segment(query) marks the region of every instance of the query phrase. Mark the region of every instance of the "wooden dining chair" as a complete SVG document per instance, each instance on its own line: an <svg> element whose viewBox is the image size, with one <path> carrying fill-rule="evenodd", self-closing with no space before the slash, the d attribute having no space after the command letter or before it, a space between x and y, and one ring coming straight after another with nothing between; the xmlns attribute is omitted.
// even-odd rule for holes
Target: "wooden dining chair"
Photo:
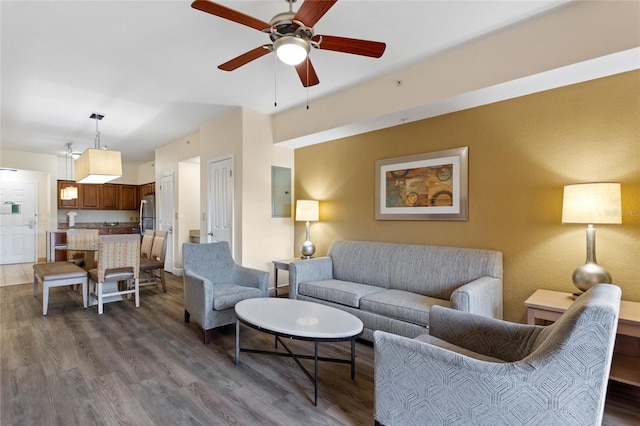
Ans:
<svg viewBox="0 0 640 426"><path fill-rule="evenodd" d="M66 235L66 243L68 247L94 246L98 245L99 241L99 233L98 229L68 229ZM67 261L73 262L75 264L82 267L86 266L86 252L84 251L67 250ZM91 267L93 265L87 265Z"/></svg>
<svg viewBox="0 0 640 426"><path fill-rule="evenodd" d="M97 299L98 309L98 314L103 314L103 303L118 300L122 300L122 296L134 294L135 298L135 306L139 308L139 281L140 259L140 236L136 234L124 234L120 235L106 235L100 236L97 267L89 271L91 291L91 296ZM117 284L121 281L126 281L127 285L120 290Z"/></svg>
<svg viewBox="0 0 640 426"><path fill-rule="evenodd" d="M153 242L155 231L153 230L145 230L145 231L142 237L141 247L141 251L140 253L141 259L151 259L151 253Z"/></svg>
<svg viewBox="0 0 640 426"><path fill-rule="evenodd" d="M164 268L167 245L167 231L155 231L155 234L149 258L141 258L140 269L141 273L140 282L141 286L154 285L157 287L159 281L162 286L163 290L166 294L166 285L164 272ZM155 276L157 271L159 276Z"/></svg>

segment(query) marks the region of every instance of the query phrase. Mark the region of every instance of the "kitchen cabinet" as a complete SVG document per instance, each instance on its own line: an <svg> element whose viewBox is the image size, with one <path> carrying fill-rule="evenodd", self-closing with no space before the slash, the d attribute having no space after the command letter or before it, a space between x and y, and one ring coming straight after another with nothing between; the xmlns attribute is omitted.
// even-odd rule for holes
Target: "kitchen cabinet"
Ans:
<svg viewBox="0 0 640 426"><path fill-rule="evenodd" d="M102 209L109 210L115 210L119 209L119 185L115 184L107 184L101 184L102 197L101 202Z"/></svg>
<svg viewBox="0 0 640 426"><path fill-rule="evenodd" d="M79 209L79 198L68 200L61 200L61 189L72 186L78 187L78 185L75 181L57 180L57 187L58 209Z"/></svg>
<svg viewBox="0 0 640 426"><path fill-rule="evenodd" d="M80 184L79 187L79 209L102 209L101 196L102 192L101 189L101 185L95 184Z"/></svg>
<svg viewBox="0 0 640 426"><path fill-rule="evenodd" d="M120 184L79 184L73 181L57 180L58 202L58 209L76 209L129 210L138 210L140 201L139 194L147 194L139 189L138 185ZM78 198L71 200L62 200L60 197L62 189L69 186L76 186L78 189ZM152 183L140 186L147 186L146 191L154 190L155 184Z"/></svg>
<svg viewBox="0 0 640 426"><path fill-rule="evenodd" d="M149 195L155 194L155 182L151 182L151 183L144 184L139 186L139 197L141 200L144 196Z"/></svg>
<svg viewBox="0 0 640 426"><path fill-rule="evenodd" d="M137 185L118 185L119 195L119 209L124 210L137 210L139 206L138 189Z"/></svg>

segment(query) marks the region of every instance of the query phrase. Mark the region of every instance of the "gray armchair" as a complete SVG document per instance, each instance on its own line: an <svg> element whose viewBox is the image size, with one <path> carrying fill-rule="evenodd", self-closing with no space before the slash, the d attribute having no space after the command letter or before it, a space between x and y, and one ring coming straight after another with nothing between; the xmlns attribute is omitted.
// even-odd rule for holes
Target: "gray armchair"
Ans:
<svg viewBox="0 0 640 426"><path fill-rule="evenodd" d="M610 284L598 284L580 296L554 324L546 326L516 324L436 306L430 311L430 334L411 339L379 331L374 332L375 346L375 423L389 426L412 425L525 425L599 425L602 419L619 311L621 288Z"/></svg>
<svg viewBox="0 0 640 426"><path fill-rule="evenodd" d="M236 319L235 310L235 304L241 300L268 296L268 289L269 273L241 266L235 263L232 257L228 243L223 241L211 243L201 244L183 243L183 257L184 269L183 274L184 294L185 322L189 323L191 314L204 331L204 344L210 343L212 329L221 326L235 323Z"/></svg>

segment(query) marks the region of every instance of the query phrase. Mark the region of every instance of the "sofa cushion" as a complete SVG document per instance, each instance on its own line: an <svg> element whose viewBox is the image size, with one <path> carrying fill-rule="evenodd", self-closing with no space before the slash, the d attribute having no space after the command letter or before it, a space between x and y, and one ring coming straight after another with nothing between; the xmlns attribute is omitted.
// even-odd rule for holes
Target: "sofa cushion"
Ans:
<svg viewBox="0 0 640 426"><path fill-rule="evenodd" d="M381 315L421 325L428 326L429 311L432 305L438 305L448 307L450 306L449 301L430 297L400 290L388 290L368 295L360 300L360 309Z"/></svg>
<svg viewBox="0 0 640 426"><path fill-rule="evenodd" d="M262 297L262 292L259 288L240 286L242 285L228 284L213 284L213 310L219 311L235 307L236 303L246 299Z"/></svg>
<svg viewBox="0 0 640 426"><path fill-rule="evenodd" d="M312 281L301 283L298 289L298 294L316 298L356 308L360 308L360 301L362 297L376 293L385 291L384 288L369 285L337 280L326 280L324 281Z"/></svg>

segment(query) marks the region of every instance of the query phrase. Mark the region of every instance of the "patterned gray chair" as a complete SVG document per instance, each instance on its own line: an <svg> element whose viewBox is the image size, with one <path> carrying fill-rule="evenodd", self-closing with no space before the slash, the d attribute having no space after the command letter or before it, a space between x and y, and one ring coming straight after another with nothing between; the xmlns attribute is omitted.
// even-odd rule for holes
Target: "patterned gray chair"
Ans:
<svg viewBox="0 0 640 426"><path fill-rule="evenodd" d="M183 276L184 292L185 322L188 323L192 315L202 328L204 332L204 343L208 344L211 339L211 333L214 328L236 322L235 304L241 300L268 296L269 273L241 266L235 263L232 257L228 243L222 241L203 244L183 243L183 259L184 267Z"/></svg>
<svg viewBox="0 0 640 426"><path fill-rule="evenodd" d="M581 425L600 425L603 415L605 395L612 358L621 294L620 288L610 284L598 284L580 296L554 324L547 326L517 324L436 306L430 312L430 334L411 339L379 331L374 332L375 346L375 423L389 426L412 425Z"/></svg>

